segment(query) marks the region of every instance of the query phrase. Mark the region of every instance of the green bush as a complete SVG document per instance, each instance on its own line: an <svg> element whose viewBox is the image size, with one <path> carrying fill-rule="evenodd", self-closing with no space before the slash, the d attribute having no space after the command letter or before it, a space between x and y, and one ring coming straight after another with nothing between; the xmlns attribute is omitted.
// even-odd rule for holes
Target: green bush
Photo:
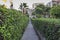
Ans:
<svg viewBox="0 0 60 40"><path fill-rule="evenodd" d="M60 39L60 19L56 19L46 18L41 18L37 19L32 19L32 21L34 28L38 30L39 32L43 34L44 37L45 35L46 40L60 40L59 37Z"/></svg>
<svg viewBox="0 0 60 40"><path fill-rule="evenodd" d="M54 6L56 7L51 8L50 12L52 16L56 18L60 18L60 6Z"/></svg>
<svg viewBox="0 0 60 40"><path fill-rule="evenodd" d="M1 39L8 40L20 40L23 34L24 30L27 25L28 21L28 17L24 15L19 11L11 9L1 8L0 6L0 39L3 38Z"/></svg>
<svg viewBox="0 0 60 40"><path fill-rule="evenodd" d="M35 9L35 13L38 14L42 14L43 13L43 9L38 7Z"/></svg>

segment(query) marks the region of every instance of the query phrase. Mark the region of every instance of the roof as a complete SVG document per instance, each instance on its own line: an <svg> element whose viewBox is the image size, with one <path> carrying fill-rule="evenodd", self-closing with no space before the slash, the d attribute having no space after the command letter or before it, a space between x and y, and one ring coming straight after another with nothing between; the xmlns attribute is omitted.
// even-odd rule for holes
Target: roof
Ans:
<svg viewBox="0 0 60 40"><path fill-rule="evenodd" d="M51 0L53 1L60 2L60 0Z"/></svg>

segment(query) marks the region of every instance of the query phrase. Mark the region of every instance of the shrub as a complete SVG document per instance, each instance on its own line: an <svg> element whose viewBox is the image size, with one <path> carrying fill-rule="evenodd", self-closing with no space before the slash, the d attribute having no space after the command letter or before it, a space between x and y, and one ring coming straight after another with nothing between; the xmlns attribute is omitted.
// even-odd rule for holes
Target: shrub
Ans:
<svg viewBox="0 0 60 40"><path fill-rule="evenodd" d="M58 7L53 7L50 11L50 12L53 17L60 18L60 6L56 6Z"/></svg>
<svg viewBox="0 0 60 40"><path fill-rule="evenodd" d="M2 35L3 39L4 37L4 40L20 40L23 34L24 30L27 25L28 21L28 17L24 15L21 15L23 14L19 11L11 9L1 8L0 7L0 12L1 12L0 16L1 18L0 19L2 23L2 25L0 25L0 34L1 32L0 39ZM2 19L2 17L3 17L3 18Z"/></svg>
<svg viewBox="0 0 60 40"><path fill-rule="evenodd" d="M38 19L32 19L32 22L35 29L36 29L45 36L46 40L59 40L60 36L60 19L55 19L45 18L42 18Z"/></svg>
<svg viewBox="0 0 60 40"><path fill-rule="evenodd" d="M38 7L35 9L35 13L38 14L42 14L43 13L43 9Z"/></svg>

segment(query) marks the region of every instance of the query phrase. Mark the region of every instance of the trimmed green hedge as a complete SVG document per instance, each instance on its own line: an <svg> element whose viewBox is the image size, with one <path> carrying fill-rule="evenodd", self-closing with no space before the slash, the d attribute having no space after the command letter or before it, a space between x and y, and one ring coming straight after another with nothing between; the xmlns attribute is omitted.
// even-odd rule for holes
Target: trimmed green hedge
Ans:
<svg viewBox="0 0 60 40"><path fill-rule="evenodd" d="M28 17L24 15L19 11L11 9L1 8L0 9L0 40L3 40L1 39L6 40L20 40L27 25L28 21Z"/></svg>
<svg viewBox="0 0 60 40"><path fill-rule="evenodd" d="M34 28L36 28L39 32L43 34L43 35L46 39L47 40L60 40L60 19L56 19L46 18L41 18L37 19L32 19L32 21Z"/></svg>

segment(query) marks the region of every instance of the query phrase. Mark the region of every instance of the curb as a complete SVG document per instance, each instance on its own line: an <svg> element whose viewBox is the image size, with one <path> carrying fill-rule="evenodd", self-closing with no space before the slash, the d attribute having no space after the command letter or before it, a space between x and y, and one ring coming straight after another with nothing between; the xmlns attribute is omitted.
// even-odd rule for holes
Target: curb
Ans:
<svg viewBox="0 0 60 40"><path fill-rule="evenodd" d="M37 30L35 27L34 29L36 33L39 38L39 40L46 40L46 38L42 36L42 34L38 31Z"/></svg>

